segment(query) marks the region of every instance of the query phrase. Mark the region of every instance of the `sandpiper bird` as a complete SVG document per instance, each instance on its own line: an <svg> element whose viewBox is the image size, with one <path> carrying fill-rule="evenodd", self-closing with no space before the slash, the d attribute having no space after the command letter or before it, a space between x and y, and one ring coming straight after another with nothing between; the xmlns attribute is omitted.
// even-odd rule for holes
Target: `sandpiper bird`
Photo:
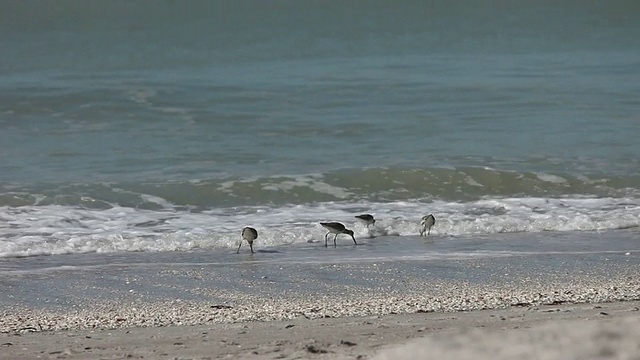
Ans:
<svg viewBox="0 0 640 360"><path fill-rule="evenodd" d="M364 214L355 216L355 217L360 220L368 227L372 224L375 225L376 220L375 220L373 216L369 214Z"/></svg>
<svg viewBox="0 0 640 360"><path fill-rule="evenodd" d="M258 234L257 230L251 227L244 227L241 234L242 238L242 239L239 245L236 253L239 253L240 248L242 244L242 240L246 240L248 243L250 247L252 255L254 253L253 248L253 241L258 238Z"/></svg>
<svg viewBox="0 0 640 360"><path fill-rule="evenodd" d="M430 215L423 216L420 223L422 227L420 231L420 236L421 236L426 233L428 233L424 236L426 236L430 235L430 231L431 227L435 224L436 221L434 216L432 214L428 214Z"/></svg>
<svg viewBox="0 0 640 360"><path fill-rule="evenodd" d="M343 224L336 222L321 222L320 224L328 230L327 234L325 236L325 247L327 247L327 240L328 240L327 236L331 233L335 234L334 239L334 246L336 246L336 239L339 234L347 234L351 236L355 244L358 245L354 237L354 232L346 228Z"/></svg>

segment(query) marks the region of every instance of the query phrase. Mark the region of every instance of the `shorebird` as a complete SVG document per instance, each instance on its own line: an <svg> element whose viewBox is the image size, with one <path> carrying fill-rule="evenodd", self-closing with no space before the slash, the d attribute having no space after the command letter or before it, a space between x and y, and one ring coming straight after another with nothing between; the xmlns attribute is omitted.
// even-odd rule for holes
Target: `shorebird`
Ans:
<svg viewBox="0 0 640 360"><path fill-rule="evenodd" d="M420 226L421 224L420 236L423 236L423 234L427 233L428 234L424 236L430 235L430 231L431 227L435 224L436 221L434 216L431 214L424 216L421 219Z"/></svg>
<svg viewBox="0 0 640 360"><path fill-rule="evenodd" d="M360 220L368 227L372 224L375 225L376 220L375 220L373 216L369 214L364 214L355 216L355 217Z"/></svg>
<svg viewBox="0 0 640 360"><path fill-rule="evenodd" d="M346 234L351 236L355 244L358 245L354 237L354 232L346 228L343 224L336 222L321 222L320 224L329 231L327 233L325 236L325 247L327 247L327 243L328 239L327 236L331 233L335 234L334 239L334 246L336 246L336 239L339 234Z"/></svg>
<svg viewBox="0 0 640 360"><path fill-rule="evenodd" d="M247 241L250 247L252 255L254 253L253 248L253 241L258 238L258 234L257 230L251 227L244 227L241 234L242 238L242 239L239 245L236 253L240 253L239 252L243 240Z"/></svg>

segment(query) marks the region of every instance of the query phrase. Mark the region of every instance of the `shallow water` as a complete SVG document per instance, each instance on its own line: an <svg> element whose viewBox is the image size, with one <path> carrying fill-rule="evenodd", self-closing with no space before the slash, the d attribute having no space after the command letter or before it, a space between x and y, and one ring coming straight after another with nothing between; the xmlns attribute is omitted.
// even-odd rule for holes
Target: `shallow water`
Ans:
<svg viewBox="0 0 640 360"><path fill-rule="evenodd" d="M561 279L577 275L609 277L626 273L635 274L640 264L640 245L637 232L632 231L575 233L452 237L433 236L428 239L412 236L388 236L362 240L357 247L348 239L339 239L337 247L324 247L322 242L270 247L251 254L245 248L239 255L232 251L204 251L147 253L91 254L4 259L0 263L0 280L8 290L0 294L0 303L7 306L58 307L80 307L113 300L128 303L180 300L206 301L222 304L231 302L241 294L272 297L285 296L289 297L326 296L346 294L361 296L377 293L412 293L426 284L447 281L500 286L506 284L535 281L552 276Z"/></svg>

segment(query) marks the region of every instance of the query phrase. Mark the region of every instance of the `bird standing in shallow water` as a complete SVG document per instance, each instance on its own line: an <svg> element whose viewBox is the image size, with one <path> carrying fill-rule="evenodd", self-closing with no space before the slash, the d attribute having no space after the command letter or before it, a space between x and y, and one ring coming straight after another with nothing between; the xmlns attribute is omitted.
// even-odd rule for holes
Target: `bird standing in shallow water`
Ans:
<svg viewBox="0 0 640 360"><path fill-rule="evenodd" d="M434 216L431 214L424 216L421 219L421 223L420 223L422 227L420 231L420 236L422 236L426 233L425 237L426 236L430 235L430 231L431 227L435 224L436 221Z"/></svg>
<svg viewBox="0 0 640 360"><path fill-rule="evenodd" d="M354 232L346 228L343 224L336 222L323 222L319 223L328 230L327 234L325 236L325 247L327 247L327 243L328 239L327 236L331 233L335 234L334 239L334 248L336 245L336 239L339 234L346 234L351 236L355 244L358 245L354 237Z"/></svg>
<svg viewBox="0 0 640 360"><path fill-rule="evenodd" d="M355 217L363 222L367 227L368 228L372 223L374 226L376 221L373 216L369 214L361 214L363 215L359 215L355 216Z"/></svg>
<svg viewBox="0 0 640 360"><path fill-rule="evenodd" d="M251 251L252 255L254 253L253 248L253 241L258 238L258 234L257 230L251 227L244 227L241 234L242 238L242 239L239 245L236 253L239 253L240 248L243 240L246 240L249 244Z"/></svg>

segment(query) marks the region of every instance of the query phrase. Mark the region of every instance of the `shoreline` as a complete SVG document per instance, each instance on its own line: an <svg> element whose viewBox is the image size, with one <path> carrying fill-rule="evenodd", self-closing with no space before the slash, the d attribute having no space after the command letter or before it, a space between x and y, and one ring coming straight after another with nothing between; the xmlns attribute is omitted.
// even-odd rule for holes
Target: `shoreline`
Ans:
<svg viewBox="0 0 640 360"><path fill-rule="evenodd" d="M510 348L533 355L544 349L564 348L566 341L577 354L591 344L595 353L610 354L629 347L628 338L639 339L640 273L636 252L606 249L584 253L584 245L562 244L567 250L535 252L527 256L496 256L457 260L408 261L402 258L383 261L378 257L386 248L372 247L359 256L330 251L319 261L311 262L278 254L266 254L260 262L207 263L197 256L188 263L178 261L190 254L167 254L174 261L117 268L101 271L61 271L4 279L7 288L0 300L0 342L2 354L12 359L161 358L200 359L225 358L257 359L288 358L366 359L373 358L408 359L417 353L433 355L437 358L465 358L458 351L467 351L474 359L485 350L486 359L494 359L496 353L512 354ZM514 245L538 248L541 244L522 241L506 243L512 252ZM498 251L506 246L500 243L485 247ZM541 359L518 354L507 358ZM461 248L461 243L441 245ZM623 345L610 349L618 340ZM283 263L282 258L296 260Z"/></svg>
<svg viewBox="0 0 640 360"><path fill-rule="evenodd" d="M25 334L0 334L3 356L13 359L54 358L74 359L95 358L185 358L198 359L231 358L250 359L299 358L336 359L395 359L426 358L429 353L434 359L445 354L450 358L509 358L498 356L497 348L505 353L533 359L541 348L552 354L580 353L582 346L592 350L594 345L584 344L593 335L612 333L601 340L603 358L627 358L613 355L631 351L640 333L640 300L612 302L531 306L516 306L500 309L450 312L435 312L373 316L306 319L302 317L286 320L181 326L144 327L111 329L51 331ZM521 343L504 342L505 337L520 338ZM480 345L485 351L473 350ZM559 332L561 336L550 336Z"/></svg>

